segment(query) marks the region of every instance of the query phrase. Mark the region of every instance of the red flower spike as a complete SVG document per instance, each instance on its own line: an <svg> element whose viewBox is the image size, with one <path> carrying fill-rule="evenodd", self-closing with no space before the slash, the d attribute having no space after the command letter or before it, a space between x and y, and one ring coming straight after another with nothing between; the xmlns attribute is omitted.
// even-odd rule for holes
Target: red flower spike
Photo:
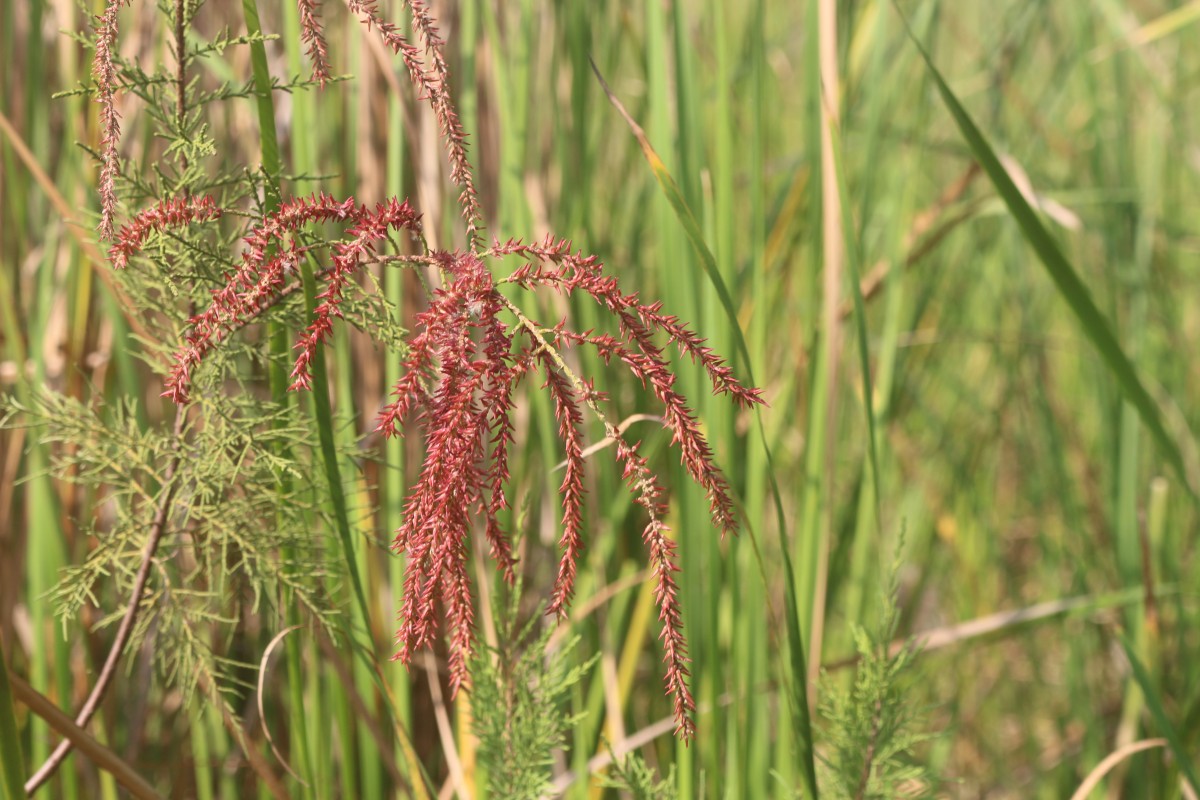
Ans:
<svg viewBox="0 0 1200 800"><path fill-rule="evenodd" d="M223 210L217 206L212 196L180 197L161 201L154 206L141 212L120 229L116 242L109 250L108 255L115 269L125 269L130 259L140 251L151 233L196 222L212 221L221 218Z"/></svg>
<svg viewBox="0 0 1200 800"><path fill-rule="evenodd" d="M318 81L323 88L331 78L326 43L319 13L320 0L297 0L298 13L301 25L301 39L307 46L306 52L313 64L312 71L312 78Z"/></svg>
<svg viewBox="0 0 1200 800"><path fill-rule="evenodd" d="M327 339L332 329L331 317L339 315L337 308L341 301L343 289L364 258L373 255L375 242L385 239L390 230L408 230L414 233L420 233L419 217L408 204L392 198L386 203L379 204L373 212L359 211L354 225L347 231L348 241L343 240L336 245L332 269L327 272L325 290L318 295L320 302L315 309L312 323L295 347L301 351L291 375L293 382L290 389L311 388L311 380L308 369L318 346Z"/></svg>
<svg viewBox="0 0 1200 800"><path fill-rule="evenodd" d="M395 549L408 555L401 619L399 659L407 665L415 652L428 644L437 627L433 618L436 590L440 588L450 614L453 633L451 649L455 664L460 664L464 672L456 679L461 682L470 654L470 619L464 612L459 582L466 579L466 558L465 537L470 524L468 510L481 502L482 476L478 467L484 457L482 416L476 393L481 388L482 372L472 368L468 354L473 344L468 326L447 333L438 344L442 369L428 418L425 464L406 504L406 517L396 536Z"/></svg>
<svg viewBox="0 0 1200 800"><path fill-rule="evenodd" d="M310 198L292 199L254 228L244 239L245 246L239 271L227 277L226 285L214 293L209 308L192 319L192 329L186 337L187 345L178 351L175 366L167 381L163 395L178 403L187 402L190 368L201 360L212 344L271 306L280 295L289 273L293 272L301 251L296 242L284 247L289 236L307 224L350 220L355 223L369 214L352 200L338 201L321 193ZM215 218L221 214L209 197L189 200L166 201L140 215L122 230L121 239L114 249L120 258L127 260L126 252L136 252L150 229L183 223L196 218ZM416 217L406 205L395 203L384 215L388 221L404 221L403 227L417 227ZM266 256L273 246L279 249L273 257ZM317 318L313 325L329 324Z"/></svg>
<svg viewBox="0 0 1200 800"><path fill-rule="evenodd" d="M582 516L584 460L580 429L583 424L583 418L574 397L570 382L557 370L546 353L542 351L541 356L543 368L547 377L546 383L554 400L556 418L559 424L559 435L564 444L566 458L565 475L559 488L563 505L563 532L558 544L562 553L558 572L547 613L565 618L573 593L577 562L584 546L582 535Z"/></svg>
<svg viewBox="0 0 1200 800"><path fill-rule="evenodd" d="M590 382L574 377L554 352L579 344L593 347L605 362L622 362L664 405L663 419L692 478L706 490L714 520L723 533L737 529L731 494L690 406L675 389L676 378L655 338L660 334L704 365L717 389L748 405L760 402L757 390L743 388L697 336L655 304L642 304L635 294L623 294L598 259L570 253L570 242L549 240L533 246L512 242L494 248L487 255L522 255L551 265L522 264L507 279L524 288L586 293L616 317L621 336L570 331L565 320L548 331L530 319L522 322L522 344L514 351L514 331L500 319L507 304L482 260L473 253L432 252L426 260L439 266L448 280L417 319L420 330L413 338L391 403L382 410L377 428L387 436L395 436L414 407L425 434L426 460L406 502L404 522L397 531L393 548L408 555L395 656L406 664L439 633L438 604L445 609L451 685L456 690L468 683L474 621L467 567L467 537L474 516L481 517L492 556L508 582L515 579L515 563L508 534L499 526L499 513L507 507L508 451L512 441L513 388L528 370L538 370L553 400L568 465L560 489L563 499L561 558L548 612L565 617L572 597L577 565L584 546L582 514L584 465L580 398L596 409L604 398ZM307 387L312 356L329 334L346 286L391 230L419 231L417 216L406 203L392 201L371 211L321 195L290 202L249 233L241 267L213 297L211 307L197 316L166 387L168 396L185 402L190 372L220 339L277 300L301 251L291 235L304 224L339 219L351 223L343 239L333 245L333 265L326 270L321 300L300 343L293 388ZM642 533L656 583L667 692L673 698L678 735L687 739L694 733L694 702L687 686L688 662L675 574L675 542L668 537L662 488L636 449L605 421L631 491L650 519Z"/></svg>
<svg viewBox="0 0 1200 800"><path fill-rule="evenodd" d="M424 42L432 64L432 70L427 70L421 58L420 50L411 44L396 25L381 18L376 0L347 0L348 7L368 29L377 29L386 45L403 60L411 80L423 99L428 101L437 118L448 155L451 180L461 188L459 202L466 228L468 246L473 251L477 245L477 232L482 226L482 209L473 180L473 173L466 149L467 136L451 100L449 90L449 74L443 54L444 44L424 3L419 0L405 0L413 15L413 27Z"/></svg>
<svg viewBox="0 0 1200 800"><path fill-rule="evenodd" d="M294 244L290 248L279 253L260 267L257 283L241 294L231 290L232 285L214 294L214 303L205 311L191 319L192 329L186 336L187 345L176 354L175 364L165 383L163 395L178 404L187 403L191 367L198 364L204 356L225 334L256 316L269 305L269 301L284 285L287 272L293 269L297 260L301 256L299 247Z"/></svg>
<svg viewBox="0 0 1200 800"><path fill-rule="evenodd" d="M500 305L494 298L483 305L484 349L486 364L483 404L491 437L492 449L487 473L488 499L485 514L485 535L489 544L490 553L510 585L515 584L515 560L508 535L501 526L498 517L500 512L508 507L505 488L509 478L508 454L510 445L514 442L511 414L515 408L512 398L513 391L524 371L522 367L510 365L512 343L506 330L497 317Z"/></svg>
<svg viewBox="0 0 1200 800"><path fill-rule="evenodd" d="M662 628L660 637L664 650L665 675L664 682L667 693L673 700L677 735L687 741L694 735L694 699L687 684L689 662L674 574L678 569L674 562L675 543L667 535L669 528L661 521L666 512L662 499L663 491L635 445L631 446L617 435L616 440L617 459L623 466L623 475L635 497L636 502L647 510L649 520L642 535L656 582L655 596Z"/></svg>
<svg viewBox="0 0 1200 800"><path fill-rule="evenodd" d="M98 191L101 202L101 221L98 228L100 239L106 241L113 239L117 200L115 192L115 183L119 168L117 149L120 133L119 115L115 106L115 94L118 82L113 53L118 33L118 13L121 6L126 4L125 0L108 0L104 13L96 17L96 39L92 70L96 88L96 101L100 106L100 126L102 131L100 144L101 168L98 184Z"/></svg>
<svg viewBox="0 0 1200 800"><path fill-rule="evenodd" d="M663 488L635 445L625 440L603 412L604 394L571 370L559 352L577 346L593 347L605 363L622 363L663 406L663 421L691 478L706 491L714 522L723 534L737 531L731 490L688 402L675 388L677 380L665 352L672 344L705 370L715 393L727 395L742 409L762 403L760 390L740 384L727 364L678 318L622 289L597 257L577 252L570 241L549 236L530 245L514 238L481 251L482 212L466 150L466 134L451 101L443 42L425 0L407 0L420 49L380 16L376 0L347 0L351 12L401 57L413 83L438 119L466 228L467 251L438 251L388 259L438 268L443 282L415 323L400 377L376 424L385 438L400 434L411 415L425 438L425 460L408 494L392 548L407 555L395 658L407 664L444 629L452 692L466 686L474 638L474 607L468 569L468 534L479 521L491 554L506 582L515 582L517 565L510 536L499 521L508 504L509 453L514 441L514 390L527 373L539 372L551 397L567 466L559 488L562 496L561 556L547 612L562 618L568 613L583 547L584 432L580 401L596 413L613 442L626 485L648 520L641 534L654 579L661 631L665 689L673 704L677 735L689 740L695 729L675 556L676 542L669 537ZM296 264L321 245L305 245L298 234L308 225L342 222L344 234L329 247L331 263L317 273L324 280L312 317L298 337L292 389L310 388L316 349L328 340L349 286L394 232L407 231L420 241L420 220L409 204L394 198L369 210L355 201L320 194L289 200L246 233L240 263L191 322L165 383L164 395L179 403L187 402L193 372L216 345L297 289ZM527 317L500 292L484 259L510 256L524 259L503 281L531 292L540 289L589 297L616 320L616 335L571 331L565 319L550 329ZM110 0L98 24L94 71L102 110L101 231L111 237L119 128L112 101L117 79L112 57L119 0ZM163 200L124 225L109 253L115 266L124 268L154 231L221 218L222 210L208 197ZM316 0L297 0L304 40L316 80L329 80L329 63Z"/></svg>

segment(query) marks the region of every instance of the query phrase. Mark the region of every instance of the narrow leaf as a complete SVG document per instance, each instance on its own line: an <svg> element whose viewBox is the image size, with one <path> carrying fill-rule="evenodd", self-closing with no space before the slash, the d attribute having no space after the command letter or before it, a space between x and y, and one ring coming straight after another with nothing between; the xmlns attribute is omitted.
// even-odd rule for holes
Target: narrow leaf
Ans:
<svg viewBox="0 0 1200 800"><path fill-rule="evenodd" d="M609 87L594 61L591 61L592 68L609 100L628 125L638 142L649 165L699 258L707 276L714 287L730 323L739 350L745 362L744 366L751 384L755 384L751 370L751 359L732 299L717 266L715 258L708 246L698 223L674 179L653 147L644 131L631 116Z"/></svg>
<svg viewBox="0 0 1200 800"><path fill-rule="evenodd" d="M864 396L864 405L869 443L868 450L871 472L877 530L881 531L882 526L879 465L876 440L876 425L873 402L873 391L870 367L868 332L866 325L865 308L861 285L861 256L854 232L839 132L831 119L829 123L836 182L839 193L846 260L849 267L859 354Z"/></svg>
<svg viewBox="0 0 1200 800"><path fill-rule="evenodd" d="M1179 447L1167 432L1159 408L1145 388L1134 365L1122 349L1109 322L1097 307L1086 286L1033 209L1024 198L984 136L954 94L934 64L931 57L908 24L907 19L899 13L909 37L919 51L940 94L963 136L1053 281L1060 294L1067 303L1085 334L1105 362L1125 397L1134 407L1166 458L1194 499L1200 499L1189 478Z"/></svg>
<svg viewBox="0 0 1200 800"><path fill-rule="evenodd" d="M804 778L810 797L817 798L813 738L807 695L807 670L800 631L793 570L789 554L788 530L772 456L760 414L755 414L759 436L768 464L767 476L770 483L786 572L787 618L787 629L792 658L793 704L794 725L800 742ZM696 219L672 176L652 146L647 136L609 87L594 61L589 58L592 68L608 99L629 126L661 188L681 224L721 302L742 357L749 383L755 385L750 354L731 297Z"/></svg>
<svg viewBox="0 0 1200 800"><path fill-rule="evenodd" d="M1160 732L1167 741L1182 773L1194 789L1200 789L1200 784L1197 780L1191 758L1176 730L1167 717L1160 695L1155 688L1148 672L1137 656L1133 646L1126 636L1121 635L1120 640L1130 664L1134 679L1140 687L1149 709Z"/></svg>

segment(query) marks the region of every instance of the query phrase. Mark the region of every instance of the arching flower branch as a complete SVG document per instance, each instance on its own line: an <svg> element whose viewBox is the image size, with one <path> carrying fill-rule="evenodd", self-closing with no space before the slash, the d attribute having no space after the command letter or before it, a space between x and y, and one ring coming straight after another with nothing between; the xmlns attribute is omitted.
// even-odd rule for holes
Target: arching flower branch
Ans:
<svg viewBox="0 0 1200 800"><path fill-rule="evenodd" d="M605 363L622 363L663 406L662 419L689 475L706 493L714 524L723 534L737 531L732 496L690 405L678 391L665 349L672 345L706 371L714 391L746 409L761 402L759 390L743 386L703 339L659 305L622 290L597 257L576 252L567 240L481 244L482 213L466 152L466 137L452 105L442 41L424 3L407 0L425 53L408 43L396 26L381 19L373 1L349 0L350 10L402 57L411 78L438 117L453 180L459 187L467 247L400 258L438 268L443 280L419 315L391 401L381 411L376 428L387 438L402 434L405 420L413 417L424 439L425 461L409 492L393 548L407 556L396 658L407 664L439 634L438 604L444 608L452 689L468 685L475 613L467 565L468 535L478 520L498 568L511 583L516 567L511 538L499 521L507 500L515 388L528 374L540 379L552 402L567 464L562 484L561 556L548 608L561 619L569 609L584 538L584 405L593 412L615 445L615 455L635 501L648 518L642 534L656 583L667 692L672 697L678 735L688 739L694 731L694 702L687 684L688 660L676 580L675 543L668 533L664 490L637 447L623 436L604 411L604 395L571 369L561 354L567 348L592 348ZM187 403L194 371L222 340L296 290L296 262L316 248L301 241L307 225L341 223L345 231L330 247L330 264L319 272L324 285L306 328L298 333L291 390L311 388L315 352L327 339L357 270L379 258L392 233L406 232L422 242L420 218L407 202L394 198L372 208L320 194L290 200L251 227L239 262L206 308L192 317L162 393L177 403ZM532 319L498 290L498 283L589 298L615 321L616 334L572 331L564 322L548 327ZM224 213L210 197L168 199L142 212L121 229L109 253L116 267L125 267L154 231L217 220ZM329 78L316 0L298 0L316 79ZM522 261L498 282L486 261Z"/></svg>

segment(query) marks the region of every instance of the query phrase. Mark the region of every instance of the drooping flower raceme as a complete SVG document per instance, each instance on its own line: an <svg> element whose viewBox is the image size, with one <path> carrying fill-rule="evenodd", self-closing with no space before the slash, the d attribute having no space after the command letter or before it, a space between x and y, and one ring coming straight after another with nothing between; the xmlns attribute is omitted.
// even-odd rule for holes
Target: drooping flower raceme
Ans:
<svg viewBox="0 0 1200 800"><path fill-rule="evenodd" d="M567 240L511 241L481 246L482 212L467 158L464 132L451 103L443 43L423 2L407 0L425 53L408 43L396 26L383 20L371 0L349 0L350 11L401 55L413 81L438 118L465 223L466 248L387 257L438 268L443 280L417 318L399 379L376 424L385 438L403 434L406 421L412 419L424 438L424 463L408 495L393 548L407 556L396 658L407 664L445 628L452 689L467 685L475 614L468 569L468 535L478 522L504 579L515 581L516 565L511 538L499 521L506 508L515 388L528 375L549 393L565 455L559 564L548 611L563 618L569 609L584 538L584 406L600 420L633 497L647 517L642 535L654 576L664 652L666 690L672 698L678 735L692 736L694 704L687 682L688 660L676 579L675 548L666 525L665 491L634 443L627 440L604 412L604 395L572 370L561 354L568 348L592 348L605 363L622 363L657 399L684 467L706 494L715 526L724 534L737 531L732 497L691 407L678 390L665 350L672 344L706 371L714 390L746 409L761 402L759 390L743 386L704 340L659 305L623 291L597 257L581 254ZM317 273L324 285L306 328L298 334L291 389L310 389L315 351L328 339L346 293L356 287L356 271L379 259L392 234L405 232L422 242L420 217L409 204L394 198L372 208L318 194L289 200L250 228L238 263L206 308L193 316L162 393L177 403L187 403L194 371L220 342L272 307L297 288L296 261L314 255L305 228L318 224L341 224L344 232L329 248L329 263ZM120 230L109 252L115 266L124 268L157 230L217 221L225 212L209 197L166 199L138 214ZM565 322L545 327L499 291L501 281L531 291L542 290L589 298L614 319L616 334L572 331ZM329 75L317 0L299 0L305 39L319 82ZM498 281L487 262L503 263L514 258L521 262Z"/></svg>

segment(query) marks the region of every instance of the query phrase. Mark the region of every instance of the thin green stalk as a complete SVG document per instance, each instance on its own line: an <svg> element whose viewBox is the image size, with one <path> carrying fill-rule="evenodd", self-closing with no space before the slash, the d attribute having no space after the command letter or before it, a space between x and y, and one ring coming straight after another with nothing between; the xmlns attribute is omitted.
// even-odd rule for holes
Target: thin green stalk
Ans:
<svg viewBox="0 0 1200 800"><path fill-rule="evenodd" d="M216 797L212 777L213 755L210 748L210 730L204 723L206 709L197 702L188 703L187 715L191 732L190 741L194 759L193 770L197 800L212 800Z"/></svg>
<svg viewBox="0 0 1200 800"><path fill-rule="evenodd" d="M743 356L749 384L756 384L751 368L752 360L728 290L697 223L673 178L655 151L646 135L612 93L593 60L592 68L609 98L632 131L661 188L682 226L708 277L721 300L738 352ZM782 504L782 496L775 478L773 459L760 412L754 418L763 452L766 457L776 516L778 534L783 542L788 578L785 589L790 611L797 610L794 578L789 556L786 555L788 527ZM792 709L795 730L801 750L800 755L806 781L811 777L812 791L815 798L815 768L812 731L808 707ZM799 639L789 642L793 666L805 662L803 645ZM799 636L800 628L796 620L789 620L789 637ZM793 683L807 681L806 672L798 675L793 672L790 679ZM793 686L794 695L807 697L807 687L798 690Z"/></svg>
<svg viewBox="0 0 1200 800"><path fill-rule="evenodd" d="M769 309L777 299L767 288L767 179L765 174L767 122L769 114L766 79L768 50L765 0L756 0L752 6L745 36L749 74L746 111L741 116L748 119L748 130L742 131L747 156L744 167L747 175L749 259L748 300L760 311L748 321L748 347L753 361L748 367L758 375L766 374ZM747 601L734 625L742 640L734 644L738 665L738 689L744 699L741 713L730 716L728 735L744 742L742 796L750 798L767 796L771 790L771 743L774 738L770 726L752 725L751 720L776 718L776 726L782 727L779 711L758 688L771 679L772 645L768 619L759 609L768 608L771 585L757 576L754 555L741 548L735 585L743 586ZM745 514L748 528L765 532L769 525L767 508L768 464L760 449L742 445L738 451L741 463L732 469L744 476Z"/></svg>
<svg viewBox="0 0 1200 800"><path fill-rule="evenodd" d="M853 223L853 213L850 204L839 133L834 120L829 120L835 178L841 207L842 228L844 241L845 262L849 268L852 295L863 393L863 403L868 439L868 453L877 533L882 534L881 523L880 477L872 383L868 333L865 308L861 287L861 265L858 240Z"/></svg>

